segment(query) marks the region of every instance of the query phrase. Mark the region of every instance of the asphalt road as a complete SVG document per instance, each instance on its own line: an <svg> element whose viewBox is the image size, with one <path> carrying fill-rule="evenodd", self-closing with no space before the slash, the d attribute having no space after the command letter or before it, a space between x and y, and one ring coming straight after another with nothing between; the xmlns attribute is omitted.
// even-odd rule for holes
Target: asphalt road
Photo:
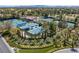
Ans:
<svg viewBox="0 0 79 59"><path fill-rule="evenodd" d="M5 40L0 34L0 53L14 53L14 52Z"/></svg>
<svg viewBox="0 0 79 59"><path fill-rule="evenodd" d="M79 48L73 48L75 49L69 48L65 49L64 49L53 52L56 53L79 53Z"/></svg>

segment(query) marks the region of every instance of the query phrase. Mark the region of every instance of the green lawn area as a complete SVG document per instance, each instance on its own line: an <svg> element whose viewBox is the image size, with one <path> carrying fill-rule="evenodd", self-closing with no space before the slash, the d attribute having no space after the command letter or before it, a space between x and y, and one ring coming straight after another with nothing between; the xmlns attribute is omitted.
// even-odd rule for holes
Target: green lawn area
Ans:
<svg viewBox="0 0 79 59"><path fill-rule="evenodd" d="M58 48L55 48L52 46L49 47L40 49L22 49L17 52L18 53L45 53L51 50L51 48L53 52L54 51L58 50Z"/></svg>
<svg viewBox="0 0 79 59"><path fill-rule="evenodd" d="M0 21L0 25L2 25L4 23Z"/></svg>

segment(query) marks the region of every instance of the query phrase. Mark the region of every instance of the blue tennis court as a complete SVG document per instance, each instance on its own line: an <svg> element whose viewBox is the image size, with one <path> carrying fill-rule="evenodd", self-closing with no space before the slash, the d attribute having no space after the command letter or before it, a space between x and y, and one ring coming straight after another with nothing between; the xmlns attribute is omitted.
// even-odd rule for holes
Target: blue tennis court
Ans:
<svg viewBox="0 0 79 59"><path fill-rule="evenodd" d="M12 21L12 25L17 27L23 30L25 30L30 33L33 34L38 34L42 32L43 28L40 26L39 25L39 24L31 22L29 23L25 21L15 19L13 20Z"/></svg>
<svg viewBox="0 0 79 59"><path fill-rule="evenodd" d="M69 29L70 28L74 28L74 25L76 24L71 23L67 23Z"/></svg>

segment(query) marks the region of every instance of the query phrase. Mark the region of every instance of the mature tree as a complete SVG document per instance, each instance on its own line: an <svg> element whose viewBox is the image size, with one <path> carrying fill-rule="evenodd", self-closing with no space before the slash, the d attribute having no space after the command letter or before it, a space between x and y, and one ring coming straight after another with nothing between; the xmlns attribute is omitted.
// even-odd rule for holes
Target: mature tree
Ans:
<svg viewBox="0 0 79 59"><path fill-rule="evenodd" d="M51 35L54 34L56 34L56 25L54 21L53 21L49 24L49 28Z"/></svg>
<svg viewBox="0 0 79 59"><path fill-rule="evenodd" d="M60 28L66 28L67 26L67 22L63 21L59 21L58 26Z"/></svg>

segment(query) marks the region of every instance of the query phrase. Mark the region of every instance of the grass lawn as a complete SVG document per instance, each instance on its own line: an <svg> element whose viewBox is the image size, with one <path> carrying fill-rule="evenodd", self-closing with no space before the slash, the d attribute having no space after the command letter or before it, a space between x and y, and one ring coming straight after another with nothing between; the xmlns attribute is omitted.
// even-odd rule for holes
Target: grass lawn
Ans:
<svg viewBox="0 0 79 59"><path fill-rule="evenodd" d="M3 22L0 21L0 25L3 25Z"/></svg>
<svg viewBox="0 0 79 59"><path fill-rule="evenodd" d="M51 48L53 52L54 51L58 50L58 48L55 48L52 46L49 47L40 49L22 49L16 52L19 53L45 53L51 50Z"/></svg>

